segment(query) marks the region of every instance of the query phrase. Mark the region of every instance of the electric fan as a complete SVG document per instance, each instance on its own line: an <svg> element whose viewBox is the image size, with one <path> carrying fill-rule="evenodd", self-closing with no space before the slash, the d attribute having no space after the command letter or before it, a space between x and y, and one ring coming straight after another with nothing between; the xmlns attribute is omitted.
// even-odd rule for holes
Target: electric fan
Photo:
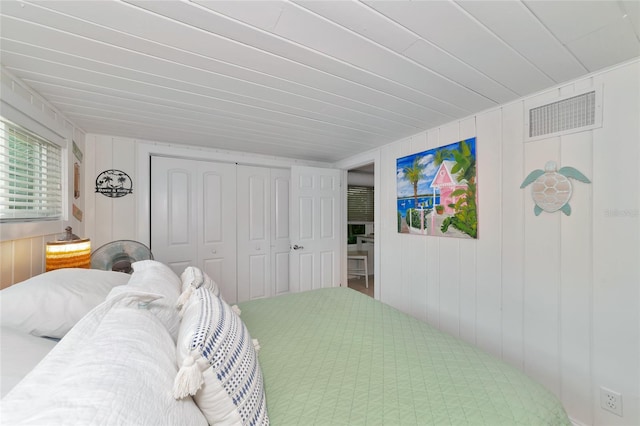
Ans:
<svg viewBox="0 0 640 426"><path fill-rule="evenodd" d="M118 240L103 245L94 251L91 255L91 268L96 269L117 271L130 274L133 270L131 264L137 261L153 259L153 255L149 248L142 243L132 240Z"/></svg>

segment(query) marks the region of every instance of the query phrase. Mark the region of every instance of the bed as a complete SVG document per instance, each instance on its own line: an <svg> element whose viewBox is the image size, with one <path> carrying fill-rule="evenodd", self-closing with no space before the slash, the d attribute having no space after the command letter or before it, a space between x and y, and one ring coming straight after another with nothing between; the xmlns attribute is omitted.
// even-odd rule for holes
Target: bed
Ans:
<svg viewBox="0 0 640 426"><path fill-rule="evenodd" d="M240 304L243 319L251 333L260 343L260 364L263 372L270 419L275 424L383 424L398 425L413 424L556 425L567 424L566 414L554 396L517 370L473 347L395 309L353 290L345 288L331 288L248 302Z"/></svg>
<svg viewBox="0 0 640 426"><path fill-rule="evenodd" d="M551 393L514 368L480 350L378 301L346 288L323 289L240 303L238 307L229 307L216 293L215 283L194 267L179 278L160 262L146 261L135 269L128 283L112 286L105 299L78 320L47 355L0 402L0 418L8 424L194 424L352 425L363 424L400 425L435 425L458 424L481 425L570 425L562 405ZM229 348L239 367L225 366L226 359L211 355Z"/></svg>

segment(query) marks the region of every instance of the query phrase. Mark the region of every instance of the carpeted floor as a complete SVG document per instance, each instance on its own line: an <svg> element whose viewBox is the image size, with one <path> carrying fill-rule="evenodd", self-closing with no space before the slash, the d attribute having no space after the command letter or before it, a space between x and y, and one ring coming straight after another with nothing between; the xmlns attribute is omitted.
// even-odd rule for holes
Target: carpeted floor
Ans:
<svg viewBox="0 0 640 426"><path fill-rule="evenodd" d="M366 288L365 285L365 281L364 277L358 278L352 278L348 280L348 287L367 295L373 298L374 292L374 275L369 275L368 283L370 287Z"/></svg>

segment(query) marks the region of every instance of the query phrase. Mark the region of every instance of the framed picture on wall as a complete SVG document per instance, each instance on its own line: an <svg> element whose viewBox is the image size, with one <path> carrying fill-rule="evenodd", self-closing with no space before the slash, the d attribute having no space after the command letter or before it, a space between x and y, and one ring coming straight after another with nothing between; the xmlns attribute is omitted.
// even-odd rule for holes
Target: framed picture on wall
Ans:
<svg viewBox="0 0 640 426"><path fill-rule="evenodd" d="M398 232L413 234L460 238L477 238L477 187L476 164L476 137L421 152L397 159L396 175L397 179L397 218Z"/></svg>
<svg viewBox="0 0 640 426"><path fill-rule="evenodd" d="M81 193L80 190L80 166L76 161L74 164L74 177L73 184L74 198L77 199L79 198Z"/></svg>

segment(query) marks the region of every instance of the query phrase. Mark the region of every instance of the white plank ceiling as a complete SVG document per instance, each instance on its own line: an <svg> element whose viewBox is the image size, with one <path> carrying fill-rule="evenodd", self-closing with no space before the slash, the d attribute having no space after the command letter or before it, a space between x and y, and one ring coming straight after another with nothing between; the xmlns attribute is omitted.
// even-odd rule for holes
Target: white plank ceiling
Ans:
<svg viewBox="0 0 640 426"><path fill-rule="evenodd" d="M4 1L0 2L1 65L28 84L86 132L322 161L335 161L570 80L640 55L640 10L638 1L149 1Z"/></svg>

